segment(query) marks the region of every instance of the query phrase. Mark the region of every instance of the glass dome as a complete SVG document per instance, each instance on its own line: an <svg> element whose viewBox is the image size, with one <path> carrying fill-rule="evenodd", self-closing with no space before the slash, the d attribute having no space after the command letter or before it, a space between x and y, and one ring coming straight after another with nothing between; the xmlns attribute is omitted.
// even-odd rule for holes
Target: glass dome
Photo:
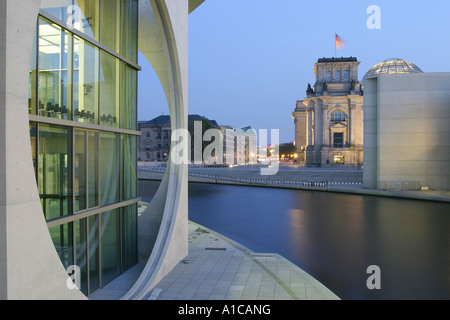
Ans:
<svg viewBox="0 0 450 320"><path fill-rule="evenodd" d="M365 75L362 80L362 87L364 84L364 82L368 77L380 74L389 74L412 73L423 73L423 71L416 65L412 63L398 58L393 59L388 59L382 62L377 64L370 69Z"/></svg>

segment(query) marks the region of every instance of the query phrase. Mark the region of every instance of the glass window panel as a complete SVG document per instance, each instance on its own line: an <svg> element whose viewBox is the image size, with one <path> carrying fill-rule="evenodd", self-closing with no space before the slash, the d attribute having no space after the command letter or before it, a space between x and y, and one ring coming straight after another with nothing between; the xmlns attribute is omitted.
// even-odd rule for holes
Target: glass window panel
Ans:
<svg viewBox="0 0 450 320"><path fill-rule="evenodd" d="M87 160L86 149L86 132L84 131L75 130L75 146L74 169L74 183L75 205L75 211L85 210L87 207L87 165L86 158Z"/></svg>
<svg viewBox="0 0 450 320"><path fill-rule="evenodd" d="M88 208L99 206L99 152L98 148L99 144L99 136L97 132L88 132Z"/></svg>
<svg viewBox="0 0 450 320"><path fill-rule="evenodd" d="M103 51L101 51L100 60L101 65L100 70L100 124L105 126L118 127L119 125L119 101L120 89L118 78L119 80L119 60L113 56Z"/></svg>
<svg viewBox="0 0 450 320"><path fill-rule="evenodd" d="M338 110L332 113L330 118L332 122L333 121L337 121L335 122L342 121L347 121L347 116L344 111Z"/></svg>
<svg viewBox="0 0 450 320"><path fill-rule="evenodd" d="M121 270L120 260L120 210L118 209L101 214L101 222L102 226L101 231L101 249L102 281L102 286L106 285L112 280L119 275Z"/></svg>
<svg viewBox="0 0 450 320"><path fill-rule="evenodd" d="M70 119L70 112L67 112L72 100L71 91L72 78L71 73L72 66L71 61L72 39L71 35L62 31L60 27L50 23L43 19L39 19L39 72L38 76L39 94L39 102L38 115L56 118L61 118Z"/></svg>
<svg viewBox="0 0 450 320"><path fill-rule="evenodd" d="M42 0L41 5L41 9L42 9L48 13L61 20L65 22L67 22L70 15L71 15L70 10L71 6L73 5L73 1L71 0Z"/></svg>
<svg viewBox="0 0 450 320"><path fill-rule="evenodd" d="M75 0L75 6L79 9L76 13L74 19L74 28L79 31L96 40L99 41L100 27L100 18L99 11L100 13L99 4L99 0Z"/></svg>
<svg viewBox="0 0 450 320"><path fill-rule="evenodd" d="M342 148L343 146L343 133L334 133L334 147L337 148Z"/></svg>
<svg viewBox="0 0 450 320"><path fill-rule="evenodd" d="M350 76L349 77L350 74L348 70L345 70L343 76L344 80L349 80Z"/></svg>
<svg viewBox="0 0 450 320"><path fill-rule="evenodd" d="M135 136L122 135L122 141L123 149L122 153L123 157L123 201L126 200L132 199L137 197L137 151L136 146L137 140Z"/></svg>
<svg viewBox="0 0 450 320"><path fill-rule="evenodd" d="M119 52L120 40L120 0L100 0L101 29L100 34L100 42L114 51Z"/></svg>
<svg viewBox="0 0 450 320"><path fill-rule="evenodd" d="M99 84L99 50L83 40L75 36L74 43L74 120L78 122L87 123L93 123L98 124Z"/></svg>
<svg viewBox="0 0 450 320"><path fill-rule="evenodd" d="M127 58L136 63L138 62L138 21L138 0L122 0L121 15L121 55Z"/></svg>
<svg viewBox="0 0 450 320"><path fill-rule="evenodd" d="M76 130L75 135L75 160L74 164L75 178L74 176L75 207L76 211L85 210L85 209L95 207L99 205L98 200L99 199L98 186L99 177L98 174L98 168L99 164L98 159L98 133L96 132Z"/></svg>
<svg viewBox="0 0 450 320"><path fill-rule="evenodd" d="M89 293L91 294L100 288L100 268L99 245L99 215L88 217L88 245L89 249L88 254L89 260Z"/></svg>
<svg viewBox="0 0 450 320"><path fill-rule="evenodd" d="M39 144L38 167L38 186L44 213L47 220L50 220L64 216L72 214L72 200L71 196L72 192L71 161L71 129L62 127L43 124L39 124Z"/></svg>
<svg viewBox="0 0 450 320"><path fill-rule="evenodd" d="M74 263L73 256L73 250L72 223L66 224L49 229L50 234L57 252L63 264L66 269Z"/></svg>
<svg viewBox="0 0 450 320"><path fill-rule="evenodd" d="M341 72L340 71L336 71L335 75L335 79L340 80L341 78Z"/></svg>
<svg viewBox="0 0 450 320"><path fill-rule="evenodd" d="M121 61L120 83L121 95L120 93L121 103L120 110L121 112L120 117L121 127L125 129L136 130L137 124L137 71L131 68L125 63Z"/></svg>
<svg viewBox="0 0 450 320"><path fill-rule="evenodd" d="M119 202L119 190L120 192L119 183L120 174L119 163L119 140L117 134L113 133L102 132L100 135L100 183L101 205L103 206Z"/></svg>
<svg viewBox="0 0 450 320"><path fill-rule="evenodd" d="M37 176L37 124L33 122L30 122L30 129L31 145L32 153L33 165L36 178Z"/></svg>
<svg viewBox="0 0 450 320"><path fill-rule="evenodd" d="M123 244L123 258L124 270L128 269L134 265L138 262L137 255L137 205L133 205L123 208L123 220L122 224Z"/></svg>
<svg viewBox="0 0 450 320"><path fill-rule="evenodd" d="M75 265L79 267L81 272L81 291L86 295L88 295L87 270L88 270L87 265L87 230L86 219L82 219L75 222L75 245L76 251L75 249L76 254Z"/></svg>

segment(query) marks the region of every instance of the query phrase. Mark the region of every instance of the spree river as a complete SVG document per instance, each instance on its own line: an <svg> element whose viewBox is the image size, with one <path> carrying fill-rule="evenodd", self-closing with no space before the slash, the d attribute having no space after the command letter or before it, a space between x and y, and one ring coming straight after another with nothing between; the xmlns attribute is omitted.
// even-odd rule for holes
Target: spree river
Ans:
<svg viewBox="0 0 450 320"><path fill-rule="evenodd" d="M344 300L371 299L450 299L450 204L446 203L368 196L294 190L190 183L189 188L189 219L228 237L258 253L278 253L310 274ZM373 265L379 266L381 289L369 290L366 283L371 274L367 274L367 268ZM159 183L152 181L139 181L139 192L144 201L150 200Z"/></svg>

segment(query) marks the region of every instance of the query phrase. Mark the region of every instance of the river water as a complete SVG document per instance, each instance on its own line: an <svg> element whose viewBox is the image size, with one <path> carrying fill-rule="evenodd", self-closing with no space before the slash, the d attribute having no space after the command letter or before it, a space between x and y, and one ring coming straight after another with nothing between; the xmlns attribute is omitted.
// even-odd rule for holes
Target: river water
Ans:
<svg viewBox="0 0 450 320"><path fill-rule="evenodd" d="M450 204L446 203L380 197L295 190L190 183L189 192L189 219L226 236L258 253L278 253L300 267L321 282L341 298L346 300L371 299L450 299ZM149 201L160 182L148 181L139 181L139 192L144 201ZM367 272L368 266L379 266L381 288L369 290L367 280L372 275Z"/></svg>

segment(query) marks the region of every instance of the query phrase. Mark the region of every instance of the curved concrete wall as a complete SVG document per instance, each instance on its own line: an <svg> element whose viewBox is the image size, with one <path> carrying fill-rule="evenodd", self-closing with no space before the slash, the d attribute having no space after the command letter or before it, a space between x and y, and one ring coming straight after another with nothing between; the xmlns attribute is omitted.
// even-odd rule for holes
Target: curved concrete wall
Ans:
<svg viewBox="0 0 450 320"><path fill-rule="evenodd" d="M28 108L28 88L30 59L38 12L40 7L41 0L1 0L0 5L0 299L23 300L46 299L87 299L79 290L70 290L67 286L68 275L58 256L50 236L41 206L34 173L30 143Z"/></svg>
<svg viewBox="0 0 450 320"><path fill-rule="evenodd" d="M34 173L30 144L29 119L27 111L29 71L33 36L36 28L36 19L40 6L41 0L1 0L0 5L0 299L87 299L79 290L70 290L67 286L68 275L58 256L50 236L41 206ZM124 299L141 299L188 253L187 230L187 165L174 165L171 161L159 191L149 208L139 220L140 257L145 258L149 256L147 265L142 275ZM187 128L187 40L188 0L140 0L140 49L154 67L166 94L171 115L172 129Z"/></svg>
<svg viewBox="0 0 450 320"><path fill-rule="evenodd" d="M187 199L188 177L187 164L176 165L169 158L168 167L161 184L160 188L149 207L139 219L139 255L141 260L151 255L142 274L130 291L122 299L143 299L163 277L169 273L188 253L188 206ZM188 35L188 0L140 0L139 5L139 49L153 67L163 87L168 103L171 119L172 132L178 129L187 129Z"/></svg>

